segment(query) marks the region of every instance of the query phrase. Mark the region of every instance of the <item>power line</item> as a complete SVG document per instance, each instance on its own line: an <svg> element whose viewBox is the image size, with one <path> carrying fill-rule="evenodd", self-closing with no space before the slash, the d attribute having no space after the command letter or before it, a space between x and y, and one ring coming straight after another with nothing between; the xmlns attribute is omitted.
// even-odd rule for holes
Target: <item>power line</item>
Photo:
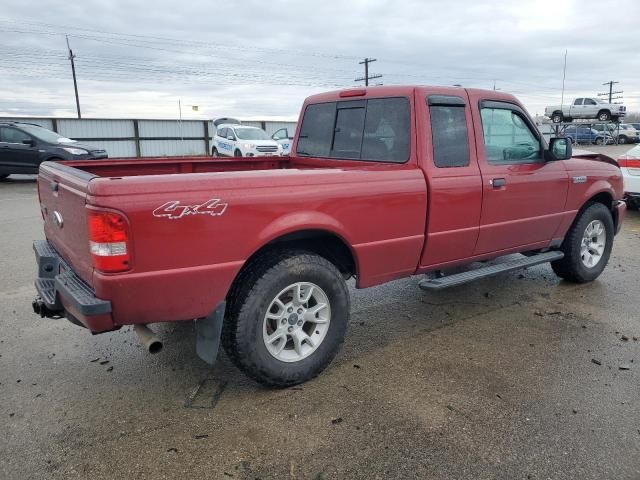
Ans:
<svg viewBox="0 0 640 480"><path fill-rule="evenodd" d="M365 73L364 77L356 78L354 81L358 82L363 81L365 82L365 86L369 86L369 80L378 78L382 78L382 74L369 75L369 64L378 60L376 59L365 57L364 60L360 61L359 64L364 65L364 69Z"/></svg>

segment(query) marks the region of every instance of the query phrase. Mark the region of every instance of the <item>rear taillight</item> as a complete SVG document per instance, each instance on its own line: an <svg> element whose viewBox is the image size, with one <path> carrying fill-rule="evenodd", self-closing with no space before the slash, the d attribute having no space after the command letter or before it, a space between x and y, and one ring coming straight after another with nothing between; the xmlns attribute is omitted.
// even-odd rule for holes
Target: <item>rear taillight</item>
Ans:
<svg viewBox="0 0 640 480"><path fill-rule="evenodd" d="M626 155L619 157L618 161L617 161L619 166L621 167L628 168L640 168L640 158L636 157L633 157Z"/></svg>
<svg viewBox="0 0 640 480"><path fill-rule="evenodd" d="M126 218L121 214L112 211L92 210L88 210L88 233L90 248L94 266L98 270L108 273L120 272L130 269L129 227Z"/></svg>

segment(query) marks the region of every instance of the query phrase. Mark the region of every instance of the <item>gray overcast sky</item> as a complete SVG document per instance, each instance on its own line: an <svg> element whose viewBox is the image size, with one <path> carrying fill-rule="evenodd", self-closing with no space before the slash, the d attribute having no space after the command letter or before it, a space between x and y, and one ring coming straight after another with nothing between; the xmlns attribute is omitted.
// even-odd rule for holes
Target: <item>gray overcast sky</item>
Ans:
<svg viewBox="0 0 640 480"><path fill-rule="evenodd" d="M639 0L621 0L613 2L547 0L508 2L474 0L442 1L344 1L300 2L276 0L227 2L158 0L151 2L33 0L26 9L23 0L4 0L0 15L0 115L75 115L73 88L64 35L68 34L75 55L82 111L85 117L177 118L178 99L182 99L184 118L209 118L228 115L243 118L295 118L304 97L323 90L354 86L354 79L364 74L358 60L366 56L378 58L370 69L382 75L383 84L428 84L494 88L517 94L532 114L541 113L547 103L560 103L564 50L568 50L565 99L606 91L602 83L617 79L616 89L624 90L624 102L631 111L640 111L640 61L638 36ZM199 113L190 109L198 104Z"/></svg>

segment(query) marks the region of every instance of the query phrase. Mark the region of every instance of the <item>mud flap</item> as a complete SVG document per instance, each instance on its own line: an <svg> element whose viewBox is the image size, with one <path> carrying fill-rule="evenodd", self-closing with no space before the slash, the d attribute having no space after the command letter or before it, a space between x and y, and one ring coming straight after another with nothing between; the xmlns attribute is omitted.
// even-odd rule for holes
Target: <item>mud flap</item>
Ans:
<svg viewBox="0 0 640 480"><path fill-rule="evenodd" d="M226 306L226 302L221 302L211 314L204 318L195 320L196 338L196 353L202 360L211 365L215 363L220 344L224 315Z"/></svg>

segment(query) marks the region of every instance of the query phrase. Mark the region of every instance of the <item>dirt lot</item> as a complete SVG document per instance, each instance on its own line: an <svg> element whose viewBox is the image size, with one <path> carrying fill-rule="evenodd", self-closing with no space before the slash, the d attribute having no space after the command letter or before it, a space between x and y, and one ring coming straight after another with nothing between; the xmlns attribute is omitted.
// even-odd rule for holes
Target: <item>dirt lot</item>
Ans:
<svg viewBox="0 0 640 480"><path fill-rule="evenodd" d="M44 478L296 478L640 479L640 296L640 214L631 212L614 248L609 267L596 283L578 286L559 281L546 265L438 293L422 292L415 277L364 291L353 291L352 327L342 352L323 375L301 386L285 390L264 390L240 374L223 355L212 370L195 356L192 324L158 326L166 350L154 357L144 352L129 328L96 337L64 320L39 319L31 311L35 265L30 241L43 237L33 178L23 177L0 184L1 245L0 322L0 479Z"/></svg>

